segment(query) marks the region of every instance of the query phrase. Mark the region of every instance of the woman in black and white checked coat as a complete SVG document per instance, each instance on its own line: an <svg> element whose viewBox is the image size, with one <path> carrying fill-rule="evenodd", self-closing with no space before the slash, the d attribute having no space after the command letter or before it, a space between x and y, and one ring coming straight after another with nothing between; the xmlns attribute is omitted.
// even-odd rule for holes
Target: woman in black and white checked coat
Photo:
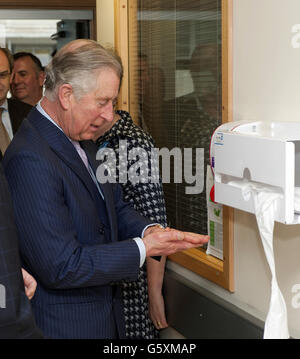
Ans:
<svg viewBox="0 0 300 359"><path fill-rule="evenodd" d="M114 149L116 164L112 156L106 156L105 165L109 167L110 176L114 176L123 188L125 200L130 202L139 213L156 223L166 226L166 212L163 192L157 169L151 169L151 149L155 148L152 137L134 124L128 112L122 111L117 111L112 128L96 140L99 150ZM160 262L148 257L146 263L141 269L137 282L122 282L122 290L124 303L126 334L127 338L134 339L152 339L158 337L158 330L167 327L164 308L164 302L162 294L162 286L165 262L165 258L161 258ZM134 150L139 156L130 160L130 153L134 155Z"/></svg>

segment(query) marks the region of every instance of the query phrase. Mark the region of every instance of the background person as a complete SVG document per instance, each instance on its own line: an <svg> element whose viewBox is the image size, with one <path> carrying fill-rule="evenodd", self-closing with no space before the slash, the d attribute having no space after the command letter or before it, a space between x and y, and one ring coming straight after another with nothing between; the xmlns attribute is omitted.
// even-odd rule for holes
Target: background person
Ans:
<svg viewBox="0 0 300 359"><path fill-rule="evenodd" d="M203 189L200 193L190 194L186 195L186 187L190 185L184 181L182 183L174 185L164 184L166 202L169 210L168 215L168 220L172 223L176 223L177 228L185 231L192 228L199 233L208 233L207 212L206 185L207 166L209 165L209 150L211 137L214 131L221 123L221 78L218 71L221 58L221 49L215 44L201 44L195 46L190 59L188 68L193 82L193 91L182 96L174 98L166 103L165 108L165 115L166 121L173 121L176 125L172 134L171 130L168 142L168 148L178 147L183 151L187 148L192 148L195 154L195 149L203 149L203 161L199 161L199 166L197 169L197 160L193 154L190 159L185 161L185 165L192 169L191 173L195 174L203 180ZM174 198L180 199L180 206L185 209L179 215L173 205Z"/></svg>
<svg viewBox="0 0 300 359"><path fill-rule="evenodd" d="M13 68L13 57L11 53L8 49L4 48L0 48L0 151L0 159L1 159L6 150L6 149L14 135L17 131L20 125L23 120L31 110L32 106L15 99L7 98L9 90L11 76Z"/></svg>
<svg viewBox="0 0 300 359"><path fill-rule="evenodd" d="M139 124L146 133L149 133L154 140L157 147L165 147L167 142L167 130L165 127L163 112L164 99L165 95L165 78L163 70L157 66L150 65L147 55L140 53L138 57L139 61L139 75L140 79L139 92L139 103L140 107L139 116Z"/></svg>
<svg viewBox="0 0 300 359"><path fill-rule="evenodd" d="M14 63L12 80L11 85L12 96L17 99L33 106L35 106L42 97L43 93L43 85L45 77L44 69L40 61L36 56L31 53L27 52L19 52L14 55Z"/></svg>
<svg viewBox="0 0 300 359"><path fill-rule="evenodd" d="M201 168L204 187L201 193L197 194L184 195L185 190L183 186L179 186L178 191L182 199L182 206L187 209L188 214L193 213L182 221L188 225L183 225L178 228L182 229L193 228L201 233L208 233L207 210L206 187L207 167L209 164L209 157L210 141L214 131L221 123L221 87L220 76L218 72L220 61L221 52L219 47L215 44L198 44L193 51L190 61L189 68L193 82L194 91L176 99L176 104L177 118L179 126L179 146L182 148L202 148L204 152L203 168ZM193 173L196 173L195 159L191 164Z"/></svg>
<svg viewBox="0 0 300 359"><path fill-rule="evenodd" d="M19 255L18 239L16 227L15 228L13 210L8 185L5 177L3 168L0 162L0 223L1 229L0 252L0 279L1 289L0 294L5 297L0 299L1 304L0 309L0 339L38 339L43 337L35 322L29 300L33 297L36 287L36 282L32 276L28 274L25 270L21 269Z"/></svg>
<svg viewBox="0 0 300 359"><path fill-rule="evenodd" d="M124 200L131 203L136 211L153 222L158 223L165 227L167 226L165 203L164 200L162 186L160 182L156 183L150 180L151 176L151 151L154 146L153 139L139 127L134 124L128 112L124 111L116 111L113 122L109 123L112 127L107 131L97 133L97 139L96 144L100 150L113 149L116 155L117 163L105 161L105 164L109 166L110 170L116 172L116 182L119 183L119 178L126 178L130 167L137 161L133 160L128 161L128 153L134 148L145 151L139 155L146 155L139 159L144 162L146 167L149 171L149 180L145 182L132 183L129 178L125 183L121 183L124 193ZM148 339L158 338L158 333L155 329L162 329L168 326L165 315L164 302L162 290L165 262L165 257L158 262L152 258L147 258L146 264L141 268L137 281L126 281L122 282L122 293L124 304L126 335L127 338L135 339L139 338ZM126 140L127 150L124 151L119 148L120 142ZM119 166L121 163L125 165L127 161L127 165Z"/></svg>

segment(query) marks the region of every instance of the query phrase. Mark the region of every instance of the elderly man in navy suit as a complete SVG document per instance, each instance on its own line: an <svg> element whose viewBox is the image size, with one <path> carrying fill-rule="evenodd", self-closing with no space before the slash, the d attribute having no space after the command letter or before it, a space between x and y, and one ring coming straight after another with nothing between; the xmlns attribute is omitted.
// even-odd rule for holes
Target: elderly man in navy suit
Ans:
<svg viewBox="0 0 300 359"><path fill-rule="evenodd" d="M209 241L207 236L160 228L135 212L130 205L123 201L121 187L115 184L97 182L95 174L97 164L92 139L100 126L104 126L115 117L113 108L118 96L123 70L118 56L92 41L81 46L67 47L56 54L46 71L45 96L24 122L8 149L4 158L5 170L12 193L24 267L37 279L38 287L32 303L37 323L46 336L54 338L123 338L125 333L123 307L117 280L136 280L139 269L147 256L168 255L175 252L198 246Z"/></svg>

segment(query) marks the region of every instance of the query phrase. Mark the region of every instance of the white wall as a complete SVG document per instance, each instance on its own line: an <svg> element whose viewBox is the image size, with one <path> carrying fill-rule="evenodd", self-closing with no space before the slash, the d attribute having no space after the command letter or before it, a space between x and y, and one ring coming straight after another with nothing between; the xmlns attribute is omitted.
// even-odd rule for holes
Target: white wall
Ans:
<svg viewBox="0 0 300 359"><path fill-rule="evenodd" d="M300 65L299 67L300 53L299 49L294 49L291 45L292 34L291 30L294 24L300 24L300 2L296 0L234 0L234 6L234 93L234 114L236 120L243 118L286 120L297 120L300 114L299 85Z"/></svg>
<svg viewBox="0 0 300 359"><path fill-rule="evenodd" d="M300 121L300 48L293 48L292 41L295 35L292 31L293 26L300 23L300 0L247 0L240 1L234 0L234 120L245 119L263 120ZM253 216L236 211L235 222L236 285L238 298L265 313L268 307L270 279L270 273L265 260L264 254ZM287 304L290 328L292 334L300 338L300 309L293 308L291 301L293 296L292 287L300 281L300 226L287 226L276 224L274 234L274 249L278 280Z"/></svg>
<svg viewBox="0 0 300 359"><path fill-rule="evenodd" d="M294 24L300 24L300 0L247 0L240 1L234 0L234 120L245 119L263 120L300 121L300 48L292 47L292 39L296 36L292 31ZM238 298L265 313L268 307L270 279L270 275L253 217L242 212L236 211L235 222L236 285ZM292 287L300 282L300 226L287 226L276 224L274 234L274 249L278 280L287 304L288 314L291 334L300 338L300 309L293 308L291 301L293 296Z"/></svg>

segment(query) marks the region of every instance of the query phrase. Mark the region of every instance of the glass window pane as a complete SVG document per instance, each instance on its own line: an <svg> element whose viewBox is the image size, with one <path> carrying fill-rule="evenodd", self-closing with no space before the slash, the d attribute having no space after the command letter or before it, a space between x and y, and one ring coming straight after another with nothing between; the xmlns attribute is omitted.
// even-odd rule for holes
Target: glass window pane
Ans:
<svg viewBox="0 0 300 359"><path fill-rule="evenodd" d="M139 87L140 112L139 121L143 128L151 134L159 148L166 147L170 150L179 147L181 156L171 162L171 183L163 183L167 207L168 222L171 226L185 230L201 233L207 233L207 214L205 186L207 165L209 164L209 148L211 135L216 127L221 124L221 0L140 0L138 8L138 51L140 55L137 66L140 72L136 82ZM172 183L181 174L183 183ZM196 153L196 149L202 149Z"/></svg>

